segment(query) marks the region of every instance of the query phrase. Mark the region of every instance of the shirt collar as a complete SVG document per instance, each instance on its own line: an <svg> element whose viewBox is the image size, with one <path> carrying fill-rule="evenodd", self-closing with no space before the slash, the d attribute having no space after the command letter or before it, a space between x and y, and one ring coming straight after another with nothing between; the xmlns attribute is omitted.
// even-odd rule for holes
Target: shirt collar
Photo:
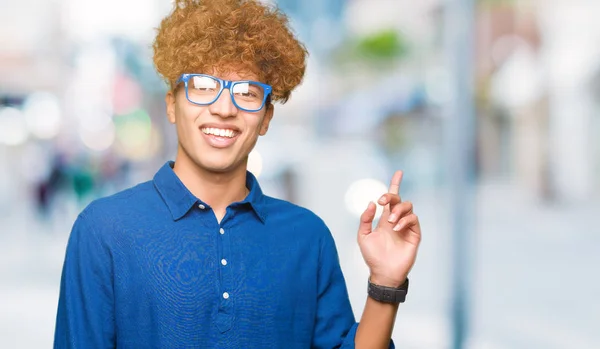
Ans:
<svg viewBox="0 0 600 349"><path fill-rule="evenodd" d="M194 205L201 201L192 194L185 186L173 170L174 161L167 161L159 170L155 175L153 180L155 187L163 199L172 215L173 220L178 220L184 216ZM256 178L251 172L247 171L246 178L246 186L249 190L247 197L238 204L249 204L262 223L265 223L267 212L265 202L265 197Z"/></svg>

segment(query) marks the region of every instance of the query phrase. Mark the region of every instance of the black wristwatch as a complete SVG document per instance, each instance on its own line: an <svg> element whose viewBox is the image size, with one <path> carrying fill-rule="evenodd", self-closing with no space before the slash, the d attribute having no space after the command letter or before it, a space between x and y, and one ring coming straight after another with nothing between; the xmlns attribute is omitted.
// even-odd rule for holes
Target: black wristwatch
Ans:
<svg viewBox="0 0 600 349"><path fill-rule="evenodd" d="M408 292L409 282L408 277L405 282L401 286L397 288L383 286L374 284L369 281L368 286L368 296L377 301L385 303L393 303L393 304L406 302L405 301Z"/></svg>

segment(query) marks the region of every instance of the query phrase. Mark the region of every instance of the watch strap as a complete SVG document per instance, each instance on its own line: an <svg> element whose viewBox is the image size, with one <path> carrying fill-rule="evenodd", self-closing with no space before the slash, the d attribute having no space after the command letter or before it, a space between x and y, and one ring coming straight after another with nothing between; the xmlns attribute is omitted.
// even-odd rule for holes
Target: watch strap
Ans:
<svg viewBox="0 0 600 349"><path fill-rule="evenodd" d="M380 302L387 303L401 303L405 302L408 291L409 279L407 278L405 282L401 286L397 288L390 287L374 284L369 281L368 286L368 295L375 300Z"/></svg>

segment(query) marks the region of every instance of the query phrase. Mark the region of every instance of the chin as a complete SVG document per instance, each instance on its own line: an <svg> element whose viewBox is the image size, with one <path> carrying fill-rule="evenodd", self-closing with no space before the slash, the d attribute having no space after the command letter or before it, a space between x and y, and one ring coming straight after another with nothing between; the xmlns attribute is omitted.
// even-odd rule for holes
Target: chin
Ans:
<svg viewBox="0 0 600 349"><path fill-rule="evenodd" d="M217 173L221 173L219 174L231 172L238 168L240 164L233 163L235 162L224 161L220 159L222 161L214 161L200 160L196 162L196 165L208 172Z"/></svg>
<svg viewBox="0 0 600 349"><path fill-rule="evenodd" d="M240 167L245 165L245 161L240 161L234 154L225 152L215 152L210 149L204 149L201 147L190 147L196 151L188 151L189 148L181 146L179 155L188 159L188 163L200 170L211 173L216 173L220 174L229 173L239 169Z"/></svg>

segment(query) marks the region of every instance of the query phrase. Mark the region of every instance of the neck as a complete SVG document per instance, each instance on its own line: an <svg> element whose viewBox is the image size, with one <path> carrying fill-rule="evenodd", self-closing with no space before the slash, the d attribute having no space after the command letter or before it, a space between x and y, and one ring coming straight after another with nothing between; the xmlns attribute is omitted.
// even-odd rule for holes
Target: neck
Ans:
<svg viewBox="0 0 600 349"><path fill-rule="evenodd" d="M179 150L173 169L176 174L189 191L195 196L210 205L219 221L224 217L227 207L234 202L242 201L248 195L248 190L246 187L246 166L241 165L232 171L224 172L212 172L202 168L193 162L189 157L185 156Z"/></svg>

